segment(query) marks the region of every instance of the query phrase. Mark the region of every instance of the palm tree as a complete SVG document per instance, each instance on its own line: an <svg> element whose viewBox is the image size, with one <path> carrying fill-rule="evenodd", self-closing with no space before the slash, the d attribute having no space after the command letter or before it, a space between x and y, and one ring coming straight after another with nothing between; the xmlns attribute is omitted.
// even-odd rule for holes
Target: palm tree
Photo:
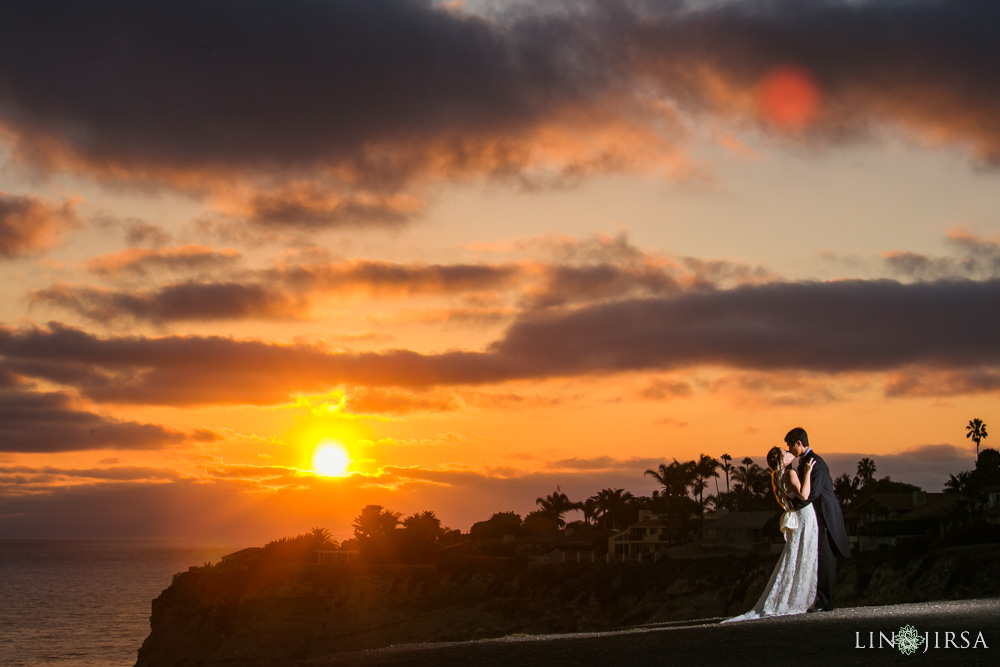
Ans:
<svg viewBox="0 0 1000 667"><path fill-rule="evenodd" d="M653 477L663 486L664 490L660 497L667 512L671 541L679 541L687 530L688 517L692 512L694 503L687 493L688 487L698 480L695 470L695 461L689 461L681 463L675 458L670 465L661 463L656 470L650 469L645 471L644 475Z"/></svg>
<svg viewBox="0 0 1000 667"><path fill-rule="evenodd" d="M720 466L720 461L706 454L701 454L699 460L694 464L693 468L697 481L696 491L702 520L704 513L705 503L703 495L704 490L707 485L707 479L714 477L717 481L719 476L717 471Z"/></svg>
<svg viewBox="0 0 1000 667"><path fill-rule="evenodd" d="M853 500L857 492L857 477L853 481L848 473L843 473L834 480L834 492L841 505L844 507L848 506Z"/></svg>
<svg viewBox="0 0 1000 667"><path fill-rule="evenodd" d="M770 482L771 478L770 470L759 466L750 457L746 457L741 461L741 465L734 468L732 475L735 487L734 492L737 503L738 509L746 511L759 507L763 508L769 506L769 498L771 486Z"/></svg>
<svg viewBox="0 0 1000 667"><path fill-rule="evenodd" d="M599 511L597 500L595 496L591 496L581 502L581 510L584 516L584 522L589 525L593 525L594 520L596 519Z"/></svg>
<svg viewBox="0 0 1000 667"><path fill-rule="evenodd" d="M605 529L608 529L608 520L610 517L612 530L617 530L619 526L619 520L628 504L634 497L631 493L621 489L604 488L588 500L594 500L597 508L596 515L601 518Z"/></svg>
<svg viewBox="0 0 1000 667"><path fill-rule="evenodd" d="M976 446L977 452L977 460L979 456L979 447L982 439L989 437L986 428L987 425L979 418L974 419L970 420L967 426L967 432L966 437L972 439Z"/></svg>
<svg viewBox="0 0 1000 667"><path fill-rule="evenodd" d="M949 479L945 484L944 493L967 493L969 490L969 484L972 478L972 473L969 471L962 471L957 474L950 474Z"/></svg>
<svg viewBox="0 0 1000 667"><path fill-rule="evenodd" d="M562 516L567 512L574 510L582 510L584 503L570 501L568 497L565 493L561 492L561 488L558 485L556 491L547 496L537 498L536 503L539 507L539 511L552 517L560 528L565 526L565 521Z"/></svg>
<svg viewBox="0 0 1000 667"><path fill-rule="evenodd" d="M874 480L876 469L876 463L870 458L865 457L859 460L857 467L857 478L862 489L867 488Z"/></svg>
<svg viewBox="0 0 1000 667"><path fill-rule="evenodd" d="M725 472L726 478L727 493L730 493L730 473L733 468L732 463L733 457L727 453L725 453L720 457L721 461L721 469Z"/></svg>
<svg viewBox="0 0 1000 667"><path fill-rule="evenodd" d="M675 498L687 496L687 488L693 481L695 477L693 461L681 463L675 458L670 465L661 463L657 470L647 469L643 475L653 477L664 487L665 495Z"/></svg>
<svg viewBox="0 0 1000 667"><path fill-rule="evenodd" d="M336 542L332 539L332 535L328 529L319 527L315 527L310 531L309 536L314 544L314 548L320 549L329 546L335 546Z"/></svg>
<svg viewBox="0 0 1000 667"><path fill-rule="evenodd" d="M742 486L745 489L751 489L754 485L755 470L759 466L749 457L745 457L741 462L742 465L734 467L732 473L732 478L735 484Z"/></svg>

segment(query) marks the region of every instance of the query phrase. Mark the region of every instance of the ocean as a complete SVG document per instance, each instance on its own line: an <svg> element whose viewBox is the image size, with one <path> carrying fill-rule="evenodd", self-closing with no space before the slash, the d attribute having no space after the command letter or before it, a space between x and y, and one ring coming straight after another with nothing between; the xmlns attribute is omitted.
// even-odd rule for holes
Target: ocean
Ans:
<svg viewBox="0 0 1000 667"><path fill-rule="evenodd" d="M152 600L170 585L174 573L185 571L190 566L219 561L222 555L250 545L181 543L156 540L0 540L0 667L60 665L76 667L115 667L134 665L139 647L148 634Z"/></svg>

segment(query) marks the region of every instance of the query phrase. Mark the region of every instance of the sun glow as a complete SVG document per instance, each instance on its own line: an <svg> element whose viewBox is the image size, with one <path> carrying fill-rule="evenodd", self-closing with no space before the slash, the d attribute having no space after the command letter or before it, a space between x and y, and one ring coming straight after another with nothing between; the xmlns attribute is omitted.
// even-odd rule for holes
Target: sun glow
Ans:
<svg viewBox="0 0 1000 667"><path fill-rule="evenodd" d="M312 470L321 476L337 477L346 475L352 462L349 453L344 445L336 441L326 440L319 443L313 453L312 462Z"/></svg>

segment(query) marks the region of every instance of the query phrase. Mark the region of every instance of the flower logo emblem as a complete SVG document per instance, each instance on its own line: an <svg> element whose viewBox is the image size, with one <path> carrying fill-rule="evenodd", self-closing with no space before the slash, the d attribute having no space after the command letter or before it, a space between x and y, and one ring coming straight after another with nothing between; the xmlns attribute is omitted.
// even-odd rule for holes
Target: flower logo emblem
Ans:
<svg viewBox="0 0 1000 667"><path fill-rule="evenodd" d="M921 636L913 626L909 625L902 626L896 636L896 645L900 652L907 655L913 654L925 642L925 638Z"/></svg>

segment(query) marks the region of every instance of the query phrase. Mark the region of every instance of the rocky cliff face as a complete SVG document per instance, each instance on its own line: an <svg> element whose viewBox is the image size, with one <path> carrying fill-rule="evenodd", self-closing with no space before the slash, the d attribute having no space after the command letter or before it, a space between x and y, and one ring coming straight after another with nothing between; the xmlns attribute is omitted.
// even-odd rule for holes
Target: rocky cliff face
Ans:
<svg viewBox="0 0 1000 667"><path fill-rule="evenodd" d="M293 664L336 653L403 643L472 639L517 634L608 630L648 623L732 616L751 608L764 586L777 556L724 557L623 564L566 563L532 567L515 560L472 560L420 567L376 567L319 565L270 565L243 572L206 568L183 573L153 603L150 634L139 651L137 666L184 665L258 665ZM1000 544L934 550L908 558L890 554L869 554L840 563L840 606L1000 596Z"/></svg>

